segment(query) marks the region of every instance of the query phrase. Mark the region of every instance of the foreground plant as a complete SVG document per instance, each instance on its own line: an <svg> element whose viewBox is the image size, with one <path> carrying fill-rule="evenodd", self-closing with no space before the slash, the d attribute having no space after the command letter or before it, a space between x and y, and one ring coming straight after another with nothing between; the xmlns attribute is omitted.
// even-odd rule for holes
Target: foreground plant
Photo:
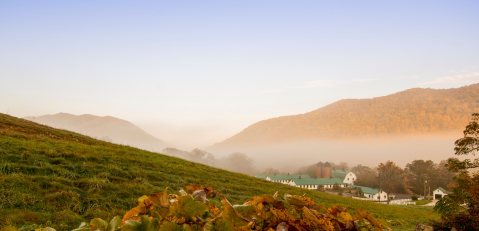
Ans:
<svg viewBox="0 0 479 231"><path fill-rule="evenodd" d="M75 231L176 231L191 231L195 230L210 231L225 231L230 230L245 231L252 230L283 231L332 230L337 231L346 230L350 231L361 230L383 230L380 223L369 214L361 209L356 209L359 216L353 217L343 206L333 206L327 209L307 197L284 194L284 202L278 199L278 194L255 197L241 205L231 205L224 195L210 188L204 188L198 185L191 185L186 187L186 191L181 188L177 194L168 194L166 189L162 192L140 197L138 201L139 205L124 215L122 219L118 216L113 218L110 222L97 218L93 219L89 224L83 222ZM222 207L219 208L209 203L208 198L213 198L217 195L222 196ZM16 231L15 227L6 227L0 231ZM51 228L44 228L37 231L55 231Z"/></svg>
<svg viewBox="0 0 479 231"><path fill-rule="evenodd" d="M460 230L479 230L479 173L469 173L469 170L479 168L479 158L473 159L468 159L460 160L456 158L449 158L447 166L450 172L459 173L454 177L455 181L455 185L453 193L447 195L439 200L434 208L437 211L442 215L441 221L432 221L432 226L437 230L448 229L454 227ZM467 155L471 154L474 156L479 153L479 113L474 113L470 122L464 131L464 137L459 139L455 143L455 155Z"/></svg>

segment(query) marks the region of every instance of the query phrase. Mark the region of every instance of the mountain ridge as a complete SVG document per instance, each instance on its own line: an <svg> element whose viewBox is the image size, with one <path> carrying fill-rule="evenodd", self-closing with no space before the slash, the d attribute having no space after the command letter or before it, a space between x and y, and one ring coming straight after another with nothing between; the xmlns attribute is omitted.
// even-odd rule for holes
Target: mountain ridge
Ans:
<svg viewBox="0 0 479 231"><path fill-rule="evenodd" d="M468 123L471 113L479 111L479 84L473 84L463 87L446 89L414 88L388 95L366 99L343 99L309 112L303 114L284 116L263 120L253 124L231 137L210 147L222 147L232 145L259 144L310 139L322 139L329 138L338 139L364 137L374 137L415 134L430 134L461 129Z"/></svg>
<svg viewBox="0 0 479 231"><path fill-rule="evenodd" d="M160 151L168 145L165 142L149 134L129 121L110 116L99 116L88 114L76 115L62 112L57 114L40 116L36 117L31 116L23 118L31 121L57 128L74 131L75 132L111 142L127 144L136 147L148 150Z"/></svg>

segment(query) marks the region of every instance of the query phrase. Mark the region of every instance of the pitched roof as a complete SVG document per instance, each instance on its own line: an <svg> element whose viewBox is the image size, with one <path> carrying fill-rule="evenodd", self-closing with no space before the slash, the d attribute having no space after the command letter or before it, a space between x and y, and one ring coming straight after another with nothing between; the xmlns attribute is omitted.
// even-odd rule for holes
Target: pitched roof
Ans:
<svg viewBox="0 0 479 231"><path fill-rule="evenodd" d="M270 179L273 180L284 180L299 179L300 175L301 177L301 179L305 179L312 178L307 174L293 174L289 175L269 175Z"/></svg>
<svg viewBox="0 0 479 231"><path fill-rule="evenodd" d="M360 186L348 184L350 186L356 188L361 188L361 189L363 193L375 195L376 194L379 192L379 189L373 188L362 186Z"/></svg>
<svg viewBox="0 0 479 231"><path fill-rule="evenodd" d="M269 175L267 174L259 174L255 175L256 178L260 178L264 179Z"/></svg>
<svg viewBox="0 0 479 231"><path fill-rule="evenodd" d="M332 175L334 178L338 178L344 180L348 173L352 171L344 170L332 170Z"/></svg>
<svg viewBox="0 0 479 231"><path fill-rule="evenodd" d="M443 192L444 193L449 194L453 192L447 191L443 188L442 187L438 187L438 188L433 191L438 190L439 190Z"/></svg>
<svg viewBox="0 0 479 231"><path fill-rule="evenodd" d="M335 183L342 184L343 184L342 180L337 178L303 178L299 179L293 179L294 183L297 185L334 185Z"/></svg>

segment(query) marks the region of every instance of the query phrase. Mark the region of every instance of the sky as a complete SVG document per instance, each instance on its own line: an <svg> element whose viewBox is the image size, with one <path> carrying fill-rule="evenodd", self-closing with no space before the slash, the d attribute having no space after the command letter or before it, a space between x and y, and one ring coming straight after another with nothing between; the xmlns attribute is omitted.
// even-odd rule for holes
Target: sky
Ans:
<svg viewBox="0 0 479 231"><path fill-rule="evenodd" d="M132 122L151 134L169 143L182 145L186 148L205 147L224 140L256 122L273 117L305 113L345 98L371 98L390 94L412 88L452 88L479 82L479 1L281 1L243 1L0 1L0 112L19 117L52 114L62 112L116 117Z"/></svg>

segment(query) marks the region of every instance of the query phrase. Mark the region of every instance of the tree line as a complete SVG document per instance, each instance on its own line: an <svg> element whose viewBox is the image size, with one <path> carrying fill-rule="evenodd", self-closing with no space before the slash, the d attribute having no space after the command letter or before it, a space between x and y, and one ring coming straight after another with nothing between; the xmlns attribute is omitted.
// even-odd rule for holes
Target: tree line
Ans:
<svg viewBox="0 0 479 231"><path fill-rule="evenodd" d="M255 161L247 155L243 153L237 152L232 153L225 157L217 158L212 154L204 150L196 148L191 151L187 151L181 150L174 148L169 147L162 150L162 153L171 156L178 157L183 159L200 163L211 166L249 175L255 175Z"/></svg>
<svg viewBox="0 0 479 231"><path fill-rule="evenodd" d="M448 171L446 165L449 161L445 160L435 163L431 160L415 160L407 164L405 168L400 167L392 161L388 161L380 164L376 167L371 167L359 164L351 168L347 162L341 162L337 164L333 162L329 162L334 170L349 170L356 174L357 178L354 183L356 185L374 188L378 188L378 186L387 193L394 193L422 195L432 193L433 190L439 187L446 189L452 189L454 180L455 173ZM311 177L316 177L316 164L300 167L294 174L307 174ZM272 168L266 168L261 174L287 174L286 172Z"/></svg>

